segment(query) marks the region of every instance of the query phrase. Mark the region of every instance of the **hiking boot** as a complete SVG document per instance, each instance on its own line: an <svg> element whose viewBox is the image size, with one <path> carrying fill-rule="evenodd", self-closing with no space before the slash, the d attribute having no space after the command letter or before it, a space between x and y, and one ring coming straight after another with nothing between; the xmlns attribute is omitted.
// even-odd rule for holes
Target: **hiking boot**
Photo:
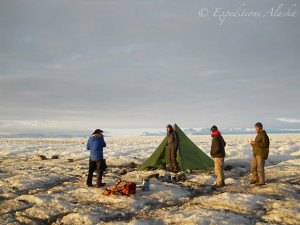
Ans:
<svg viewBox="0 0 300 225"><path fill-rule="evenodd" d="M257 184L259 182L255 180L252 180L252 182L251 180L249 184Z"/></svg>
<svg viewBox="0 0 300 225"><path fill-rule="evenodd" d="M222 184L214 184L213 187L220 188L225 186L225 183L220 183Z"/></svg>
<svg viewBox="0 0 300 225"><path fill-rule="evenodd" d="M105 183L101 183L101 184L96 186L96 188L100 188L105 186L107 184Z"/></svg>
<svg viewBox="0 0 300 225"><path fill-rule="evenodd" d="M174 173L178 173L178 170L173 170L170 172Z"/></svg>
<svg viewBox="0 0 300 225"><path fill-rule="evenodd" d="M87 187L93 187L93 184L87 184Z"/></svg>

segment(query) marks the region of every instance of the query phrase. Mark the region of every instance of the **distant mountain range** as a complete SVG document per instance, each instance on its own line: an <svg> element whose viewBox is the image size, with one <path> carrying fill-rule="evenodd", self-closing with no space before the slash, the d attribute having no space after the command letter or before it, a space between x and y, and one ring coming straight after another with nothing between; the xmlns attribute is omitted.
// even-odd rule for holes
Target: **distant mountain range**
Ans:
<svg viewBox="0 0 300 225"><path fill-rule="evenodd" d="M87 137L91 135L89 134L75 134L77 135L71 134L51 134L33 133L21 133L23 134L18 134L4 135L0 135L0 138L70 138L83 137Z"/></svg>
<svg viewBox="0 0 300 225"><path fill-rule="evenodd" d="M222 134L254 134L257 132L253 129L247 128L226 128L220 130ZM195 135L206 135L210 134L210 128L203 128L197 129L190 128L186 129L183 129L183 130L186 134ZM281 134L296 133L300 133L300 129L275 129L273 130L265 130L270 134ZM166 135L166 132L145 132L141 135L144 136L162 136Z"/></svg>
<svg viewBox="0 0 300 225"><path fill-rule="evenodd" d="M88 137L92 134L88 133L80 133L72 134L68 133L58 134L53 134L33 133L19 133L21 134L0 135L0 138L71 138L84 137ZM254 134L257 132L253 129L247 128L224 128L226 129L221 129L221 133L224 134L230 135L231 134ZM198 129L191 128L183 129L183 130L186 134L193 135L209 135L210 133L210 128L196 128ZM163 131L159 131L155 132L146 131L141 134L141 130L136 130L132 129L136 132L132 132L132 135L151 136L165 136L167 132ZM300 133L300 129L275 129L273 130L266 130L268 134L283 134L296 133ZM107 131L105 137L109 137L114 136L114 132L111 132ZM125 131L124 135L128 135ZM119 136L123 134L119 134L118 136Z"/></svg>

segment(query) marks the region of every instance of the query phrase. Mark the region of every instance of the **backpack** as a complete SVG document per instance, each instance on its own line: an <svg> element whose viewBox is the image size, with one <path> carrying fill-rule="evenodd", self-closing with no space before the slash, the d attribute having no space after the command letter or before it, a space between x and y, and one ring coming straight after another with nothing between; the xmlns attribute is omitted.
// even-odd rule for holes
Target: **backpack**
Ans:
<svg viewBox="0 0 300 225"><path fill-rule="evenodd" d="M266 133L265 131L264 134L265 138L264 136L266 144L267 147L264 149L264 159L267 160L268 158L269 152L270 140L267 134Z"/></svg>
<svg viewBox="0 0 300 225"><path fill-rule="evenodd" d="M268 149L270 145L270 141L268 136L265 132L266 144Z"/></svg>
<svg viewBox="0 0 300 225"><path fill-rule="evenodd" d="M126 181L121 181L117 183L116 186L108 189L106 188L104 191L104 195L126 195L128 196L136 193L136 184L134 182Z"/></svg>

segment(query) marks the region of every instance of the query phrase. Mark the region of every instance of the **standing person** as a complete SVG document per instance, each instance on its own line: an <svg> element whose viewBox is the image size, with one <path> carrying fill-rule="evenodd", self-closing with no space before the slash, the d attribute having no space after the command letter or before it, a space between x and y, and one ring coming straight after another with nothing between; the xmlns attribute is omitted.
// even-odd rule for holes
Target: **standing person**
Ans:
<svg viewBox="0 0 300 225"><path fill-rule="evenodd" d="M96 188L104 187L107 183L102 183L102 179L103 173L105 169L105 160L103 157L103 148L106 147L106 143L105 143L103 135L103 131L99 129L96 129L92 135L88 140L87 144L87 148L90 152L89 167L88 174L87 183L86 183L88 187L92 187L93 186L92 181L94 171L96 171L97 175L97 181Z"/></svg>
<svg viewBox="0 0 300 225"><path fill-rule="evenodd" d="M268 157L269 151L269 138L265 130L263 130L263 126L262 123L258 122L255 124L255 128L257 132L257 137L256 135L255 141L251 141L250 144L252 145L253 151L253 155L251 163L251 173L252 177L250 183L250 184L254 184L258 186L265 185L265 173L264 171L265 161Z"/></svg>
<svg viewBox="0 0 300 225"><path fill-rule="evenodd" d="M213 185L216 187L221 187L225 186L224 177L224 171L223 173L224 167L225 149L226 143L223 138L220 132L216 126L215 125L211 127L211 131L212 141L210 154L214 159L214 167L215 173L217 177L216 183Z"/></svg>
<svg viewBox="0 0 300 225"><path fill-rule="evenodd" d="M179 147L179 143L180 141L178 135L178 134L173 128L170 124L166 126L166 127L168 138L169 155L169 159L171 164L172 169L171 171L175 173L178 173L179 169L178 167L177 156L177 152Z"/></svg>

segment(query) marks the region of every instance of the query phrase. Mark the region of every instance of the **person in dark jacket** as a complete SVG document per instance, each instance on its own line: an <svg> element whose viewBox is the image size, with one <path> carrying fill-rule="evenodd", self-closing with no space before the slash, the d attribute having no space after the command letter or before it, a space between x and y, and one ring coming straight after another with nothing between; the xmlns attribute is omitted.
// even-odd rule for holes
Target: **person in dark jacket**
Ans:
<svg viewBox="0 0 300 225"><path fill-rule="evenodd" d="M168 140L169 154L169 158L171 165L172 169L170 170L175 173L178 173L179 169L177 159L177 152L179 147L179 143L180 141L178 135L179 134L175 131L171 125L167 125L166 129L167 129Z"/></svg>
<svg viewBox="0 0 300 225"><path fill-rule="evenodd" d="M217 177L216 183L213 185L216 187L221 187L225 186L224 177L224 171L223 173L224 167L225 149L226 143L223 138L220 132L216 126L215 125L211 127L211 131L212 141L210 154L214 160L214 167L215 173Z"/></svg>
<svg viewBox="0 0 300 225"><path fill-rule="evenodd" d="M102 183L102 178L104 170L106 165L105 160L103 157L103 148L106 147L106 143L105 143L103 135L103 131L99 129L96 129L92 135L88 140L87 144L87 148L90 152L89 167L88 174L87 183L86 183L88 187L92 187L93 186L92 181L94 171L96 171L97 175L97 183L96 188L104 187L107 183Z"/></svg>
<svg viewBox="0 0 300 225"><path fill-rule="evenodd" d="M251 173L252 177L250 183L250 184L254 184L258 186L264 185L265 183L265 170L264 172L265 161L268 157L269 151L269 138L265 130L263 130L263 126L262 123L258 122L255 124L255 128L257 132L257 137L256 135L255 141L251 141L250 144L252 145L253 151L253 156L251 162Z"/></svg>

